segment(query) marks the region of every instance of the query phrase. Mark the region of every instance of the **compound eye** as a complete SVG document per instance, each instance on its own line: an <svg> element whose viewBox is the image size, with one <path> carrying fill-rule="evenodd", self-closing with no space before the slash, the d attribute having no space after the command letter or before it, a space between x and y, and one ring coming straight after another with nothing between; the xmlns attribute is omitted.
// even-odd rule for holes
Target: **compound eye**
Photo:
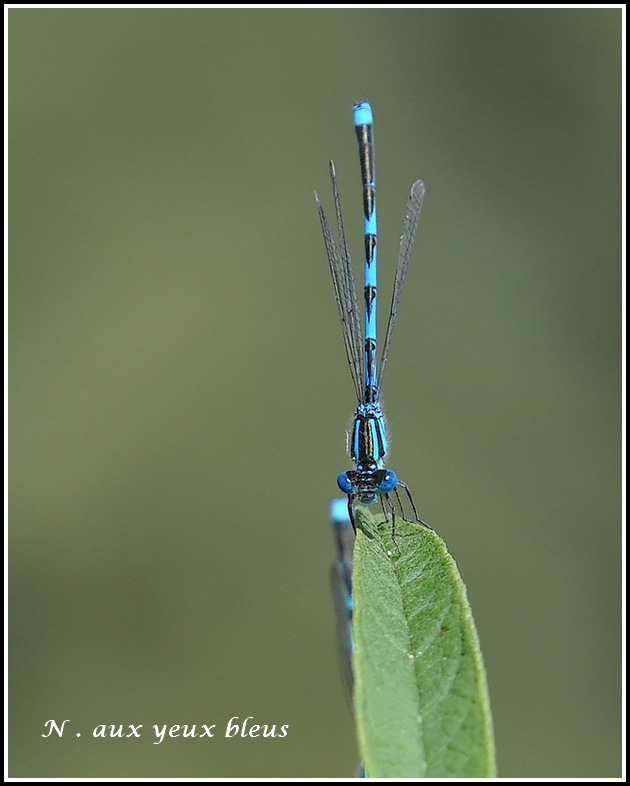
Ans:
<svg viewBox="0 0 630 786"><path fill-rule="evenodd" d="M393 490L398 485L398 479L396 473L390 469L385 470L381 470L375 473L376 486L379 492L383 493L387 493Z"/></svg>
<svg viewBox="0 0 630 786"><path fill-rule="evenodd" d="M349 494L353 493L355 489L353 484L350 480L348 476L348 472L344 471L339 474L337 479L337 483L339 488L344 494Z"/></svg>

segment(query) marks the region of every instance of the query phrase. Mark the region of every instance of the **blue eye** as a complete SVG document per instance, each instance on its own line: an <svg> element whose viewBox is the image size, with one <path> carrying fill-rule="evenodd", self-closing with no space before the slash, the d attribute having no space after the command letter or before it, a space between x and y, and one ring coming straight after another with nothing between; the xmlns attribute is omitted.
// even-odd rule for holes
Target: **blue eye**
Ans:
<svg viewBox="0 0 630 786"><path fill-rule="evenodd" d="M391 491L398 485L398 478L396 474L393 470L390 469L386 470L382 470L382 476L378 478L374 478L378 480L376 487L379 492L386 493ZM381 473L375 473L376 476Z"/></svg>
<svg viewBox="0 0 630 786"><path fill-rule="evenodd" d="M354 485L350 480L348 476L348 472L344 471L339 474L337 479L337 483L339 488L343 493L347 494L351 494L354 490Z"/></svg>

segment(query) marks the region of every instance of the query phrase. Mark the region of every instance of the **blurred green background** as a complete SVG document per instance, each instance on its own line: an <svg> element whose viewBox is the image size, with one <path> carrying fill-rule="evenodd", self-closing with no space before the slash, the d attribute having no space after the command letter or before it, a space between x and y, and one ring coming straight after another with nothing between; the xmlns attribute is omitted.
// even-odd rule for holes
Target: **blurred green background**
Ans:
<svg viewBox="0 0 630 786"><path fill-rule="evenodd" d="M356 761L353 724L338 672L328 573L334 550L326 511L338 471L348 467L343 436L355 405L312 193L319 189L329 210L328 158L335 157L355 262L362 255L360 181L351 110L352 100L368 96L375 108L383 289L389 291L408 186L417 176L427 180L428 195L387 373L385 399L393 440L393 466L411 487L422 514L446 539L468 586L488 669L502 777L614 777L620 774L620 176L621 10L196 10L13 9L9 11L10 167L10 775L17 777L340 777L352 775ZM224 739L222 729L233 716L289 726L286 739ZM217 723L217 738L152 741L151 725ZM94 740L90 729L100 724L144 724L142 739ZM63 739L41 737L50 718L71 721Z"/></svg>

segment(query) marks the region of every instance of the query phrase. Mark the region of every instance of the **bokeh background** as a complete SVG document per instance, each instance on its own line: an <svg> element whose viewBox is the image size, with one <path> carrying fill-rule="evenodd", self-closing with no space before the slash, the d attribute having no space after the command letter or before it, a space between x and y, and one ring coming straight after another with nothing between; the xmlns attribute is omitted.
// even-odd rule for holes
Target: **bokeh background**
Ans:
<svg viewBox="0 0 630 786"><path fill-rule="evenodd" d="M445 538L466 580L487 663L501 776L510 777L614 777L620 775L620 180L621 10L222 10L200 9L14 9L9 11L10 167L10 775L17 777L340 777L352 775L357 758L352 719L339 676L328 574L334 550L326 512L338 472L348 466L343 438L354 404L314 201L316 187L329 208L328 158L336 160L356 263L361 255L360 180L350 106L366 96L375 106L383 291L389 292L407 190L413 178L424 177L429 191L387 373L385 399L393 440L393 465L411 487L422 514ZM290 727L286 739L224 739L222 729L233 716ZM151 725L217 724L217 738L152 740ZM97 724L144 724L142 739L92 739ZM41 737L48 719L71 720L63 739Z"/></svg>

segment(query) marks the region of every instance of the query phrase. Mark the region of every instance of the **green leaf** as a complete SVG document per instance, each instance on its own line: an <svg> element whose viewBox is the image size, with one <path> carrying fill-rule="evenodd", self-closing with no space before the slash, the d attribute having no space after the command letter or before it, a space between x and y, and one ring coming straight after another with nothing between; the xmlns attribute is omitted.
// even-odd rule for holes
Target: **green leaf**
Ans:
<svg viewBox="0 0 630 786"><path fill-rule="evenodd" d="M485 672L479 642L465 588L454 561L441 538L433 530L396 518L394 539L391 519L374 519L366 509L358 508L355 513L357 527L353 584L354 603L353 628L354 634L355 708L361 754L369 777L479 778L496 776L492 724Z"/></svg>

